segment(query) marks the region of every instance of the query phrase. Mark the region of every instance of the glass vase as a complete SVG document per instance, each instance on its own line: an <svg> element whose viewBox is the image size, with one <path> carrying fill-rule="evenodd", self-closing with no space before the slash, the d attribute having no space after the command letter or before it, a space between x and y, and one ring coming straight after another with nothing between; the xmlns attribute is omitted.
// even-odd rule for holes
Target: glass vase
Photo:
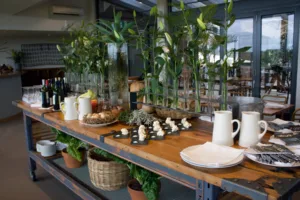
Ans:
<svg viewBox="0 0 300 200"><path fill-rule="evenodd" d="M109 86L109 90L110 98L112 106L120 105L126 110L130 109L129 108L129 99L128 76L128 53L127 44L122 44L124 45L120 46L114 43L109 43L108 46L108 55L110 63L110 65L108 69Z"/></svg>

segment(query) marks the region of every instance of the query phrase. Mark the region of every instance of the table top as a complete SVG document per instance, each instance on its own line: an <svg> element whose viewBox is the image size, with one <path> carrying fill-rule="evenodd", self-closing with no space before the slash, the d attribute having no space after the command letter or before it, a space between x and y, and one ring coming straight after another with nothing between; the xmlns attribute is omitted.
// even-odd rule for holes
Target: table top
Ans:
<svg viewBox="0 0 300 200"><path fill-rule="evenodd" d="M285 111L294 107L294 105L290 104L284 104L284 107L282 108L267 108L265 107L263 111L263 114L266 115L271 115L269 116L280 114Z"/></svg>
<svg viewBox="0 0 300 200"><path fill-rule="evenodd" d="M224 179L234 179L238 180L243 179L249 181L263 180L265 182L262 185L265 191L268 195L268 199L276 199L280 197L280 193L273 188L273 184L281 178L292 178L300 179L300 168L289 168L289 170L281 170L277 168L258 164L246 158L244 160L241 164L233 167L222 169L211 169L194 167L184 162L181 158L179 154L184 148L194 145L199 145L212 140L212 129L213 125L214 124L197 119L191 121L193 126L192 130L181 132L180 136L167 136L165 140L159 141L150 140L148 145L144 146L134 146L130 144L130 139L115 139L111 136L105 137L104 143L151 161L199 180L203 180L217 186L221 186ZM117 131L124 127L125 128L130 127L117 123L106 127L92 128L81 125L78 120L68 121L63 121L63 114L60 112L55 112L40 110L36 108L30 108L25 102L15 102L15 105L24 110L39 116L43 116L47 120L51 121L54 127L64 126L77 133L82 134L95 139L100 139L100 136L108 133L113 130ZM267 133L263 140L266 142L271 135L270 133ZM240 148L236 143L233 147Z"/></svg>

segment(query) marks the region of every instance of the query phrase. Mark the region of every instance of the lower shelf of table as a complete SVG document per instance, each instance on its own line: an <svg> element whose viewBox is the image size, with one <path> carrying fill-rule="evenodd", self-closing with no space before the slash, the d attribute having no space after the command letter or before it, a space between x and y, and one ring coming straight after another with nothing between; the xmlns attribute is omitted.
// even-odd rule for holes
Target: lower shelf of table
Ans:
<svg viewBox="0 0 300 200"><path fill-rule="evenodd" d="M120 199L125 200L129 200L131 199L128 192L126 187L119 190L113 191L104 191L94 187L90 180L87 164L79 168L73 169L66 168L63 158L55 158L47 161L51 162L51 163L64 173L86 188L92 193L100 197L98 198L104 197L104 199L114 200L118 200ZM158 199L169 200L184 200L195 199L195 191L191 189L169 180L162 177L161 182L161 191ZM39 158L43 158L40 155Z"/></svg>

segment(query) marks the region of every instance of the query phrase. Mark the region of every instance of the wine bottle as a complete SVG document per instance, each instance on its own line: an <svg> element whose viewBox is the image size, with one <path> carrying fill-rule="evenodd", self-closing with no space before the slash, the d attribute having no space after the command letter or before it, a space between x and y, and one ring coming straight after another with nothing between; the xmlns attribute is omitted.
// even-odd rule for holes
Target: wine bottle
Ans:
<svg viewBox="0 0 300 200"><path fill-rule="evenodd" d="M53 95L52 84L52 80L50 79L48 79L48 85L47 85L49 96L49 105L52 106L53 104Z"/></svg>
<svg viewBox="0 0 300 200"><path fill-rule="evenodd" d="M55 111L61 110L60 109L60 101L59 92L58 81L56 77L55 80L53 90L53 107Z"/></svg>
<svg viewBox="0 0 300 200"><path fill-rule="evenodd" d="M42 102L42 107L44 108L48 108L49 106L49 101L48 103L49 97L48 90L46 86L45 79L42 79L42 86L41 90Z"/></svg>
<svg viewBox="0 0 300 200"><path fill-rule="evenodd" d="M64 101L65 94L64 91L64 83L63 78L60 78L59 76L59 78L60 82L59 80L60 86L60 93L61 101Z"/></svg>

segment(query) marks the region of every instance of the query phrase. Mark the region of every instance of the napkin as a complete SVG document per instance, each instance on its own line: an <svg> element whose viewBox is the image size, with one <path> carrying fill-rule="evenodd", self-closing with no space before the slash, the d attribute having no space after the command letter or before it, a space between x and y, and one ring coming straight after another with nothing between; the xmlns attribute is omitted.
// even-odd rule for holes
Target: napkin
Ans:
<svg viewBox="0 0 300 200"><path fill-rule="evenodd" d="M220 166L221 165L226 165L236 159L242 154L243 154L244 150L232 148L232 147L223 146L211 143L212 142L206 142L205 144L201 145L194 146L194 148L188 148L184 149L181 153L181 155L185 156L188 160L192 162L197 164L208 165Z"/></svg>
<svg viewBox="0 0 300 200"><path fill-rule="evenodd" d="M286 107L282 104L277 103L273 102L267 102L265 105L266 108L276 108L274 109L278 108L282 108Z"/></svg>

